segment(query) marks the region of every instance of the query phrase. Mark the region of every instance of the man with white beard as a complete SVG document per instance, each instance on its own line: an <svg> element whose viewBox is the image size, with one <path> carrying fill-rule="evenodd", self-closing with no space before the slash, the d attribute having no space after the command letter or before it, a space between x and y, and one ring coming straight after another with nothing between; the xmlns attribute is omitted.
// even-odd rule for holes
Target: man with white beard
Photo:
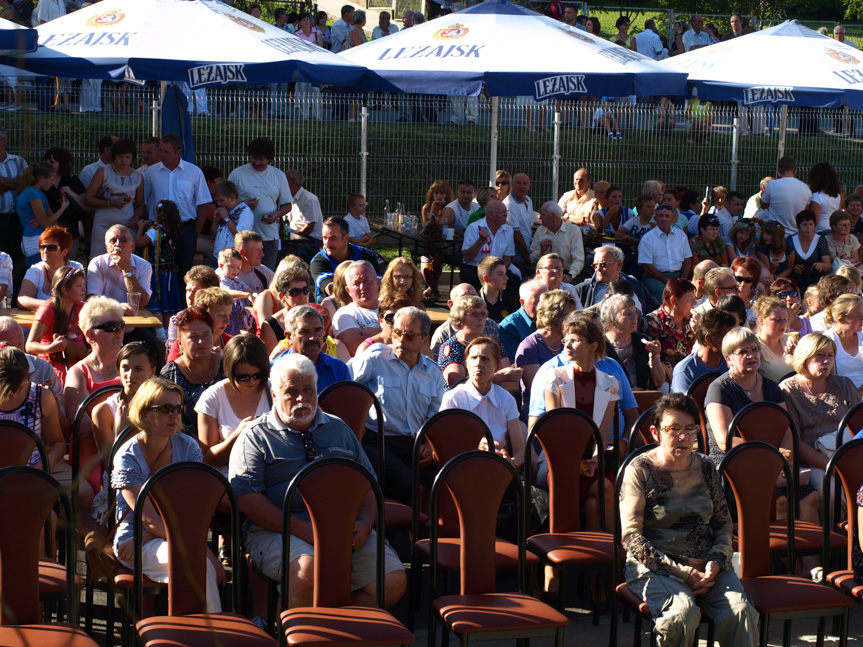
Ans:
<svg viewBox="0 0 863 647"><path fill-rule="evenodd" d="M282 502L293 477L312 461L332 457L351 459L372 472L372 467L355 435L341 419L322 412L317 405L316 371L313 362L303 355L291 354L277 362L270 375L274 409L251 422L232 448L228 475L237 495L241 512L249 519L245 532L246 547L253 562L267 577L278 581L282 566ZM314 542L309 515L300 497L295 497L292 507L289 571L290 581L288 607L311 606L314 576ZM353 546L352 605L373 606L376 594L375 545L376 508L373 494L369 492L354 525ZM400 599L406 589L406 577L400 559L388 546L385 552L385 604L388 608Z"/></svg>

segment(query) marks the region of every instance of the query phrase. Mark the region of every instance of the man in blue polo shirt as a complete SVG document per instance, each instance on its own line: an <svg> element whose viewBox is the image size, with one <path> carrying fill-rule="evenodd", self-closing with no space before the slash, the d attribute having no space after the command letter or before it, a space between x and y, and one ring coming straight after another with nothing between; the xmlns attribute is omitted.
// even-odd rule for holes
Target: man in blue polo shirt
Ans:
<svg viewBox="0 0 863 647"><path fill-rule="evenodd" d="M536 311L541 295L548 290L544 283L536 279L532 279L521 284L519 288L519 299L521 306L517 311L504 318L499 327L501 340L505 345L508 354L511 359L515 357L519 344L528 336L537 330L536 325Z"/></svg>
<svg viewBox="0 0 863 647"><path fill-rule="evenodd" d="M339 264L347 260L355 261L362 260L369 261L373 266L379 278L382 276L387 266L387 261L373 250L349 243L349 227L344 218L336 217L331 217L324 221L322 228L322 235L323 249L314 256L310 264L310 270L316 289L318 303L333 292L331 286L335 270Z"/></svg>
<svg viewBox="0 0 863 647"><path fill-rule="evenodd" d="M310 306L298 306L290 310L285 317L285 335L291 345L288 349L271 362L273 366L288 354L300 354L306 356L315 366L317 374L317 389L319 394L328 386L338 382L352 380L346 364L339 359L322 352L324 347L324 322L320 313Z"/></svg>

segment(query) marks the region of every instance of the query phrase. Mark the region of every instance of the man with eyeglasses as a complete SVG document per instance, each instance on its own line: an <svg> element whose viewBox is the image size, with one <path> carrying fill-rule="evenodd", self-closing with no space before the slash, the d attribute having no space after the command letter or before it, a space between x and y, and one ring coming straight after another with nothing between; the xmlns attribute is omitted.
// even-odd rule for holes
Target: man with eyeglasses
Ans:
<svg viewBox="0 0 863 647"><path fill-rule="evenodd" d="M705 313L699 320L696 330L696 339L698 343L691 353L675 365L671 385L671 391L677 393L685 393L694 381L703 375L711 373L720 374L725 373L728 367L722 352L722 342L726 334L736 326L736 319L734 315L718 309L712 309Z"/></svg>
<svg viewBox="0 0 863 647"><path fill-rule="evenodd" d="M593 306L601 302L605 296L609 284L619 279L623 278L632 285L637 308L643 313L649 313L659 307L659 303L645 287L643 283L633 276L623 272L624 252L616 246L604 245L595 250L593 263L594 273L592 277L583 281L575 286L575 292L585 307Z"/></svg>
<svg viewBox="0 0 863 647"><path fill-rule="evenodd" d="M584 245L581 231L579 227L563 219L563 211L559 204L552 201L543 204L540 211L541 226L535 232L530 248L530 261L536 264L540 257L550 253L557 253L563 261L567 270L562 280L567 283L571 283L573 278L578 277L584 265Z"/></svg>
<svg viewBox="0 0 863 647"><path fill-rule="evenodd" d="M472 223L467 227L462 247L462 256L463 264L461 270L461 278L475 287L478 291L481 287L477 267L479 262L484 258L492 255L502 259L506 265L508 278L507 292L517 298L517 290L522 278L521 272L512 262L516 252L515 248L513 227L507 224L507 209L503 202L496 200L491 200L486 204L486 217Z"/></svg>
<svg viewBox="0 0 863 647"><path fill-rule="evenodd" d="M693 313L701 316L712 310L719 299L727 294L738 294L739 290L738 283L731 268L725 267L715 267L714 269L710 269L703 278L704 294L707 297L705 301L693 309Z"/></svg>
<svg viewBox="0 0 863 647"><path fill-rule="evenodd" d="M344 343L352 357L356 352L358 347L364 340L381 332L378 312L379 280L372 265L366 261L354 261L345 272L346 290L352 299L351 303L338 309L333 317L332 328L333 337Z"/></svg>
<svg viewBox="0 0 863 647"><path fill-rule="evenodd" d="M317 377L317 389L319 394L330 385L338 382L351 380L351 376L346 364L336 357L331 356L324 352L325 336L324 320L320 312L311 306L301 305L291 309L285 317L285 323L284 334L290 345L286 350L271 361L271 367L292 353L303 355L312 361L315 366Z"/></svg>
<svg viewBox="0 0 863 647"><path fill-rule="evenodd" d="M588 225L592 214L598 208L593 191L590 187L592 179L587 169L581 168L574 173L573 181L574 189L563 194L558 202L563 212L562 218L578 226Z"/></svg>
<svg viewBox="0 0 863 647"><path fill-rule="evenodd" d="M370 388L381 402L386 449L385 495L410 506L412 489L412 454L415 435L427 420L439 410L446 384L437 363L422 354L421 350L429 340L431 323L427 313L414 307L399 309L394 319L392 331L392 345L375 344L349 363L353 380ZM373 464L377 463L378 423L376 412L372 408L367 419L363 446ZM429 466L432 457L430 449L426 444L421 453L421 467Z"/></svg>
<svg viewBox="0 0 863 647"><path fill-rule="evenodd" d="M373 468L354 433L340 418L322 412L318 406L316 368L309 358L294 353L279 361L271 370L270 380L274 409L251 422L232 448L229 464L229 479L238 499L240 510L248 519L244 531L246 548L253 563L269 578L278 581L284 568L288 569L290 580L287 607L311 606L314 583L314 543L308 511L299 496L293 500L292 509L289 563L282 565L282 505L291 480L309 463L327 458L346 458L373 472ZM375 554L376 537L373 529L377 522L373 494L369 492L354 525L352 565L352 604L361 605L374 598L376 587ZM402 596L406 588L406 577L400 559L388 545L384 555L386 606L393 606Z"/></svg>

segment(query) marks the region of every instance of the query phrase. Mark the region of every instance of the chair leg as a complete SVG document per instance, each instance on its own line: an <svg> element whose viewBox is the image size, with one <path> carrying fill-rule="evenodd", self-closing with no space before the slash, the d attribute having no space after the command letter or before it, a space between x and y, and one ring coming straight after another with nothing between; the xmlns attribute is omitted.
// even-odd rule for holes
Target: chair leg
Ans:
<svg viewBox="0 0 863 647"><path fill-rule="evenodd" d="M563 647L564 643L564 628L559 628L555 634L555 647ZM614 647L614 645L610 646Z"/></svg>
<svg viewBox="0 0 863 647"><path fill-rule="evenodd" d="M277 583L271 580L268 583L267 615L268 633L272 633L273 627L277 625L277 615L276 611L278 595Z"/></svg>
<svg viewBox="0 0 863 647"><path fill-rule="evenodd" d="M105 643L106 647L113 647L114 641L114 634L115 628L114 624L115 618L115 600L116 593L111 585L109 580L108 590L106 596L106 624Z"/></svg>
<svg viewBox="0 0 863 647"><path fill-rule="evenodd" d="M409 576L408 581L408 606L407 627L412 633L414 630L416 611L420 607L422 586L422 558L416 554L412 556Z"/></svg>
<svg viewBox="0 0 863 647"><path fill-rule="evenodd" d="M436 634L437 632L435 612L430 602L429 606L427 640L427 647L435 647L436 641ZM445 626L443 631L446 631Z"/></svg>
<svg viewBox="0 0 863 647"><path fill-rule="evenodd" d="M610 604L610 619L609 642L609 647L617 647L618 637L618 614L619 612L617 600L613 591L609 591L608 596Z"/></svg>
<svg viewBox="0 0 863 647"><path fill-rule="evenodd" d="M817 638L816 643L817 647L823 647L825 631L826 627L826 617L822 617L818 619Z"/></svg>
<svg viewBox="0 0 863 647"><path fill-rule="evenodd" d="M759 647L767 647L768 634L769 628L769 615L765 614L760 614L759 629L760 636L759 639Z"/></svg>
<svg viewBox="0 0 863 647"><path fill-rule="evenodd" d="M712 620L708 623L707 636L707 647L714 647L715 641L715 624Z"/></svg>
<svg viewBox="0 0 863 647"><path fill-rule="evenodd" d="M454 575L453 571L446 571L446 573L442 583L444 587L443 593L439 593L439 595L445 595L449 593L449 591L453 590L453 584L452 580ZM441 647L448 647L449 643L450 633L446 623L442 623Z"/></svg>
<svg viewBox="0 0 863 647"><path fill-rule="evenodd" d="M595 597L593 605L592 624L594 626L598 626L600 622L601 599L602 595L602 579L599 572L598 572L593 575L596 584L594 593Z"/></svg>
<svg viewBox="0 0 863 647"><path fill-rule="evenodd" d="M783 623L783 647L790 647L791 639L791 624L792 624L790 620L785 620ZM817 646L819 647L823 647L823 633L819 627L819 634L822 640L822 643Z"/></svg>
<svg viewBox="0 0 863 647"><path fill-rule="evenodd" d="M843 610L841 618L841 626L839 636L839 647L846 647L847 645L848 630L849 616L849 609L847 608Z"/></svg>
<svg viewBox="0 0 863 647"><path fill-rule="evenodd" d="M642 635L642 618L640 613L636 610L634 613L635 619L634 626L634 630L633 647L641 647Z"/></svg>

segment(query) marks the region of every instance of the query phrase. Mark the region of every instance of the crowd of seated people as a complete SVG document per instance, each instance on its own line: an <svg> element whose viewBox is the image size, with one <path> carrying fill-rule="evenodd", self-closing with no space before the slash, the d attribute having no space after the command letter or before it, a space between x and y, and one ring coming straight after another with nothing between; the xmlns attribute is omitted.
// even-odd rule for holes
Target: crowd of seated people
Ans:
<svg viewBox="0 0 863 647"><path fill-rule="evenodd" d="M547 411L576 408L595 422L603 445L572 468L579 471L585 529L610 531L614 525L614 466L629 453L630 430L641 412L639 391L662 396L651 432L658 446L629 466L619 507L627 556L625 578L669 619L665 637L691 635L689 608L666 607L652 589L657 575L668 575L688 595L715 595L736 611L723 626L740 646L757 634L757 622L730 570L730 520L713 467L741 440L730 433L732 418L750 403L773 402L787 411L800 434L798 463L807 476L796 487L801 519L819 525L828 439L863 390L863 301L853 218L844 208L859 201L845 198L828 218L831 234L816 231L821 213L808 202L789 218L785 205L798 186L765 190L751 219L742 217L743 196L719 186L698 206L689 189L648 181L630 209L616 186L603 186L598 198L587 170L578 170L573 191L533 212L527 175L500 173L497 191L474 220L473 183L460 182L458 196L434 183L424 213L431 243L420 267L408 256L386 261L364 227L364 196L350 195L348 215L323 219L321 249L308 259L285 253L271 270L263 263L271 248L265 232L236 229L242 209L222 207L233 245L215 251L216 269L205 263L183 268L186 206L161 197L154 214L180 213L179 222L155 219L156 241L175 240L177 246L149 247L149 262L136 252L130 222L104 221L105 253L94 256L86 269L69 257L75 235L54 223L37 235L40 259L23 276L18 304L34 313L29 335L0 319L0 419L24 421L44 439L51 471L66 486L77 469L82 515L105 516L104 493L110 487L118 491L114 548L119 563L132 564L131 525L125 515L148 476L169 463L188 460L211 464L230 480L247 521L243 543L257 573L275 581L286 567L292 582L289 606L310 601L314 556L309 517L296 505L289 565L281 565L281 502L290 480L309 461L328 456L348 457L371 470L379 470L379 441L386 448L385 496L412 504L414 438L426 422L440 411L459 409L476 413L491 431L491 449L521 471L529 460L537 490L549 489L548 464L539 446L526 446L527 433ZM683 558L655 557L685 540L655 531L642 497L664 470L676 472L674 494L684 507L712 501L713 514L693 525L713 529L713 548ZM331 385L353 381L368 387L381 406L369 411L361 439L337 416L320 410L317 396ZM353 588L358 605L373 599L375 573L364 558L373 548L374 519L364 514L357 520ZM164 526L149 508L145 512L144 573L158 582L168 577ZM64 446L71 420L88 396L111 384L121 389L79 420L80 465L69 466ZM683 395L701 376L714 375L703 402L708 445L694 453L695 403ZM217 590L230 559L224 539L218 555L208 555L207 609L219 609ZM395 604L406 588L402 559L389 547L385 557L387 604ZM141 308L157 304L163 336L126 323L135 310L128 298L139 291ZM454 224L462 254L444 258L435 227ZM461 265L461 278L438 308L443 263ZM430 485L435 455L427 444L419 447L422 484ZM810 578L821 573L820 558L808 555L789 568ZM118 434L131 424L137 430L108 465L107 457ZM143 177L142 201L158 186L150 168ZM789 507L787 488L777 494L778 515ZM542 531L549 518L535 515L531 532ZM793 450L789 432L780 449L787 458ZM794 180L784 157L778 175ZM600 475L596 458L601 451L608 469ZM158 278L166 264L175 283ZM35 371L49 371L48 379L34 380ZM538 583L551 591L553 576ZM237 194L222 182L219 192Z"/></svg>

